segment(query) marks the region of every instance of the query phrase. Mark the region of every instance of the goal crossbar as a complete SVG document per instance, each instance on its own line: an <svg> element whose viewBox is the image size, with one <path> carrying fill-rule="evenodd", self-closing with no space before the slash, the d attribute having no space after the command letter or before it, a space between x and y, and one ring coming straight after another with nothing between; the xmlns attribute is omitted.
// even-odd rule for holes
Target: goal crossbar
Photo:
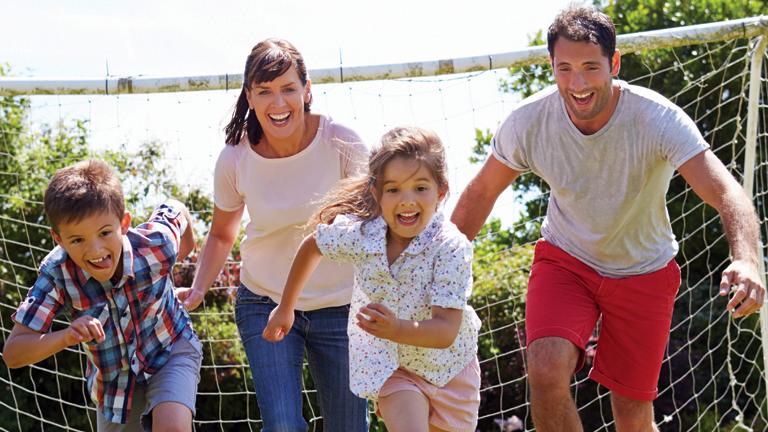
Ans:
<svg viewBox="0 0 768 432"><path fill-rule="evenodd" d="M0 96L31 95L85 95L89 94L104 95L238 89L242 86L243 73L175 77L153 76L112 76L74 79L49 77L0 77ZM312 69L309 74L315 84L425 77L490 70L545 62L548 54L545 45L527 47L503 53L439 60L405 63ZM651 49L668 48L711 42L753 37L768 33L768 15L749 18L621 35L617 39L617 47L625 54Z"/></svg>

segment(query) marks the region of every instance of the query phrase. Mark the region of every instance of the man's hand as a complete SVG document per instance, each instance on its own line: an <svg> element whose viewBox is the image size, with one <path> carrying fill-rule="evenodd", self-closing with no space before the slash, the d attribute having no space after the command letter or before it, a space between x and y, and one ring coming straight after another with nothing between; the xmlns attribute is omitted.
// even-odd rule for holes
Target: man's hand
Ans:
<svg viewBox="0 0 768 432"><path fill-rule="evenodd" d="M67 346L71 346L83 342L88 342L92 340L96 340L96 342L103 342L105 339L105 335L102 324L97 318L90 316L81 316L73 321L66 330L64 335L64 339Z"/></svg>
<svg viewBox="0 0 768 432"><path fill-rule="evenodd" d="M743 260L734 260L723 272L721 281L719 294L724 297L731 292L735 292L726 306L727 311L732 311L734 317L741 317L749 315L759 310L763 304L765 295L765 287L755 264L751 262Z"/></svg>
<svg viewBox="0 0 768 432"><path fill-rule="evenodd" d="M400 331L401 322L389 308L379 303L371 303L360 309L356 315L358 327L370 334L377 337L394 341Z"/></svg>

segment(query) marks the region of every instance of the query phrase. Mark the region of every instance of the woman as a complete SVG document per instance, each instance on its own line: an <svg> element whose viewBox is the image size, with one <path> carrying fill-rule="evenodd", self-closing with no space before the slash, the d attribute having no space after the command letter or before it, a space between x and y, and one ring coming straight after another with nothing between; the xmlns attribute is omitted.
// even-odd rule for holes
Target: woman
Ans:
<svg viewBox="0 0 768 432"><path fill-rule="evenodd" d="M293 45L284 40L270 39L257 43L246 60L243 88L230 123L225 128L227 146L220 153L215 170L213 223L198 262L198 268L191 289L179 294L188 310L196 308L222 267L237 236L244 208L248 207L249 219L241 246L242 268L236 303L236 321L252 372L256 395L264 425L263 431L307 431L307 425L302 416L301 380L304 350L316 385L325 431L367 431L367 402L352 394L349 388L348 341L346 329L352 286L352 268L325 261L311 279L297 304L295 324L289 337L279 343L266 342L261 336L271 311L281 299L283 286L293 257L303 236L303 226L315 209L315 203L342 178L352 175L363 169L367 160L367 150L357 134L327 117L310 112L311 86L302 57Z"/></svg>

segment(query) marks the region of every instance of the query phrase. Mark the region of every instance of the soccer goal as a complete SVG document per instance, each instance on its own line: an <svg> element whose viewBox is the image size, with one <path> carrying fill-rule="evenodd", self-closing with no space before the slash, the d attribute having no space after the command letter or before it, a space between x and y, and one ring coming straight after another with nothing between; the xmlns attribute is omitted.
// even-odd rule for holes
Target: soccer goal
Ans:
<svg viewBox="0 0 768 432"><path fill-rule="evenodd" d="M106 157L119 168L132 214L140 215L161 196L172 194L184 198L199 222L195 228L202 238L210 221L213 165L224 141L222 130L242 84L242 74L210 76L117 78L64 80L0 77L0 341L5 341L13 325L10 316L35 279L37 267L52 245L42 208L42 192L53 169L89 156ZM759 316L733 320L725 310L725 300L717 296L720 273L728 264L729 250L717 213L703 203L677 175L670 186L667 202L674 232L679 241L682 278L655 404L655 420L664 431L768 430L768 402L766 392L765 307ZM394 125L415 124L436 130L447 146L452 191L445 208L449 212L462 189L478 170L493 132L518 100L552 82L545 47L537 46L496 55L418 63L312 70L314 111L329 114L358 131L369 144ZM763 243L768 236L768 90L767 67L768 19L761 17L619 36L619 49L623 52L620 78L658 91L683 108L694 119L713 150L754 199L759 215ZM479 357L483 371L479 431L533 430L526 380L524 315L526 286L533 248L548 200L548 185L528 174L504 193L475 244L475 286L471 301L482 320ZM194 429L201 431L258 431L261 424L248 366L236 331L231 293L240 281L237 246L203 306L191 314L205 350ZM77 345L31 367L11 371L0 361L0 431L95 431L95 410L88 400L84 374L87 360ZM614 430L607 391L585 377L599 339L599 331L594 334L587 352L587 366L574 377L572 390L586 430ZM310 375L304 374L305 417L311 430L322 431L322 420ZM176 268L176 285L189 285L195 268L195 255ZM384 431L384 425L373 416L371 430Z"/></svg>

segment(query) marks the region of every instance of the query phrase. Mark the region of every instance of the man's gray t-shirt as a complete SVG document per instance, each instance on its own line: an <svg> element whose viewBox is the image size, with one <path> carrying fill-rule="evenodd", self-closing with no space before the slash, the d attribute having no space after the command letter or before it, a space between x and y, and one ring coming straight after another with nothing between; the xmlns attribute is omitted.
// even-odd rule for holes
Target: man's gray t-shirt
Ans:
<svg viewBox="0 0 768 432"><path fill-rule="evenodd" d="M551 189L548 211L541 230L544 238L606 276L619 277L649 273L663 268L678 251L678 246L672 231L665 202L666 192L675 169L709 147L694 123L681 109L656 92L616 80L621 90L617 107L608 123L593 135L583 135L568 117L564 103L555 86L546 89L520 103L499 128L492 142L492 153L495 158L516 171L531 171L546 181Z"/></svg>

